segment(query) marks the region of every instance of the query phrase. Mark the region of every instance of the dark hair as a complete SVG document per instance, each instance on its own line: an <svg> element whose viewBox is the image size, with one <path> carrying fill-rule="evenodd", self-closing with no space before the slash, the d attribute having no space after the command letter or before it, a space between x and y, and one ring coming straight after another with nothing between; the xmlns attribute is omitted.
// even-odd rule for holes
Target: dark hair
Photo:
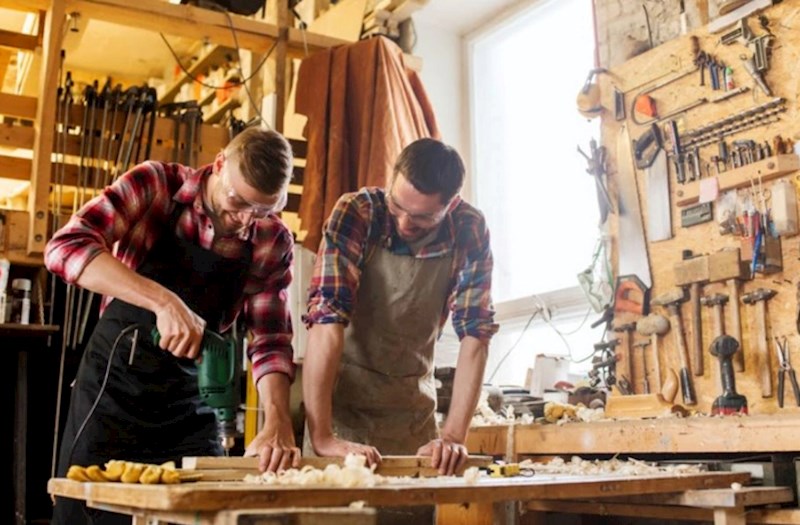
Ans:
<svg viewBox="0 0 800 525"><path fill-rule="evenodd" d="M293 175L293 155L291 147L286 138L276 131L256 127L252 127L244 130L235 136L225 148L225 154L227 158L238 162L241 173L247 184L266 195L275 195L284 189Z"/></svg>
<svg viewBox="0 0 800 525"><path fill-rule="evenodd" d="M414 141L402 150L394 166L394 175L402 174L418 192L428 195L440 194L442 203L446 204L459 192L463 184L465 171L464 165L457 151L451 147L435 139L425 138Z"/></svg>

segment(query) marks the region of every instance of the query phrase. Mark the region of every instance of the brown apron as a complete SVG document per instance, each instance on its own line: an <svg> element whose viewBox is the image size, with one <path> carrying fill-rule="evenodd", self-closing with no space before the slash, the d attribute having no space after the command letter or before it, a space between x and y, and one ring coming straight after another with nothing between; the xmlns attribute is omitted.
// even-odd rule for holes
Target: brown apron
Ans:
<svg viewBox="0 0 800 525"><path fill-rule="evenodd" d="M345 331L344 347L338 380L333 397L333 430L339 438L375 446L384 455L415 454L418 448L438 436L435 420L436 393L433 375L434 345L439 333L439 321L448 295L453 256L425 259L404 255L396 255L384 248L376 248L363 268L354 312Z"/></svg>

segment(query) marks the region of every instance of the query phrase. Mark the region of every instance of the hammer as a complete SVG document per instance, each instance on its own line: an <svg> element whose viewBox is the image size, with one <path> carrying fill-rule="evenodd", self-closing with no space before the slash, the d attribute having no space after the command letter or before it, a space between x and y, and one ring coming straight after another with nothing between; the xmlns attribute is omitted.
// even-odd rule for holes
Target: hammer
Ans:
<svg viewBox="0 0 800 525"><path fill-rule="evenodd" d="M687 405L694 405L697 403L690 374L688 351L686 345L681 319L680 305L687 300L682 290L672 290L674 291L664 293L653 300L653 304L666 308L670 317L672 328L675 334L676 347L679 353L681 367L680 374L680 380L683 402Z"/></svg>
<svg viewBox="0 0 800 525"><path fill-rule="evenodd" d="M701 303L706 306L713 308L714 316L714 338L718 337L724 334L725 330L723 311L723 307L728 301L729 297L724 294L717 293L712 295L701 297Z"/></svg>
<svg viewBox="0 0 800 525"><path fill-rule="evenodd" d="M631 393L635 393L635 385L633 359L633 337L632 333L636 328L636 322L630 322L613 327L615 332L626 332L626 355L624 359L625 363L626 377L629 382L631 390Z"/></svg>
<svg viewBox="0 0 800 525"><path fill-rule="evenodd" d="M647 369L646 351L646 347L650 345L652 341L646 340L642 340L644 341L639 341L633 344L633 347L636 348L641 349L641 361L643 380L643 394L649 394L650 392Z"/></svg>
<svg viewBox="0 0 800 525"><path fill-rule="evenodd" d="M744 372L744 357L741 328L739 297L739 281L749 279L750 274L749 269L741 260L740 249L724 249L709 255L709 283L724 282L728 285L728 293L730 297L730 322L728 326L729 334L740 343L739 351L734 354L733 359L734 368L738 372Z"/></svg>
<svg viewBox="0 0 800 525"><path fill-rule="evenodd" d="M659 342L659 337L669 331L670 325L669 320L665 317L658 314L652 313L637 321L637 330L641 335L650 336L653 354L653 358L655 381L655 391L661 391L662 385L662 378L660 368L658 344Z"/></svg>
<svg viewBox="0 0 800 525"><path fill-rule="evenodd" d="M674 266L675 285L689 287L692 310L692 363L693 371L696 376L702 376L704 372L703 356L704 350L702 340L701 311L700 293L702 285L709 281L709 257L705 255L695 256L688 250L684 250L684 259Z"/></svg>
<svg viewBox="0 0 800 525"><path fill-rule="evenodd" d="M758 336L759 338L758 342L759 354L758 358L762 397L772 397L772 387L771 370L768 346L766 320L766 302L778 293L774 290L762 288L759 288L754 291L746 294L742 298L745 304L755 305L757 309Z"/></svg>

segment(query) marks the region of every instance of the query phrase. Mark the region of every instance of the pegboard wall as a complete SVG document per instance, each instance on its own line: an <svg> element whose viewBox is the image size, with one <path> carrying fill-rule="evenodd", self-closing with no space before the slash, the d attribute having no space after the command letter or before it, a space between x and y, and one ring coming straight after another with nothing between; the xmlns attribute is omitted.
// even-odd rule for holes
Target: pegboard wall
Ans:
<svg viewBox="0 0 800 525"><path fill-rule="evenodd" d="M680 289L675 270L687 250L697 257L739 248L747 265L747 247L754 243L740 232L724 232L720 224L723 197L739 203L735 213L740 219L749 199L757 209L773 207L772 196L779 183L790 182L791 194L796 199L800 175L796 155L790 151L778 158L775 151L766 152L766 144L775 145L774 137L798 140L798 103L800 92L800 1L783 1L744 18L749 33L735 39L736 24L717 29L719 18L706 26L658 46L598 76L602 106L602 143L608 154L607 185L615 203L627 180L636 187L652 284L650 299ZM774 273L757 273L738 283L741 342L744 370L735 373L736 390L747 397L750 413L799 413L787 376L784 409L777 406L778 355L774 338L786 338L792 360L800 367L800 336L797 325L800 276L799 236L793 234L780 236L780 249L776 256L782 269ZM672 153L671 120L683 143L697 142L698 180L691 182L690 160L684 163L687 181L679 184L675 162L668 160L670 238L656 241L648 216L658 205L648 191L648 172L632 166L634 141L641 141L655 123L664 141L664 151ZM722 393L719 360L708 352L715 335L714 308L701 305L702 376L693 354L692 304L684 301L680 309L697 404L689 407L708 414L715 399ZM672 372L678 376L681 365L673 322L670 331L658 338L658 362L654 362L652 349L648 347L646 365L636 354L629 360L627 338L634 344L650 338L635 332L610 334L619 338L617 370L633 366L633 392L642 394L644 377L654 386L656 368L660 369L662 383ZM712 204L712 221L682 227L681 211L689 208L701 184L712 184L715 177L721 190ZM755 44L745 45L746 40L772 33L773 38L769 50L768 68L761 74L772 95L767 95L747 72L743 59L754 55ZM731 147L734 141L752 140L760 146L749 154L741 151L741 167L719 162L719 132L734 115L733 126L722 139ZM713 89L708 66L703 68L703 82L695 59L701 53L732 68L731 84L726 91L724 74L719 89ZM758 306L744 303L744 296L762 287L777 292L766 304L766 335L759 329ZM726 333L733 333L729 282L713 282L700 286L700 295L727 294L730 300L723 308ZM620 216L617 209L609 215L614 265L618 274L621 245L631 242L620 229ZM656 106L655 118L633 109L639 93L651 96ZM642 316L629 312L616 312L614 326L636 321ZM705 143L692 134L711 124L717 124ZM766 364L772 382L769 397L762 383ZM663 307L651 305L649 311L670 317ZM682 403L680 387L673 402ZM759 341L766 337L766 354ZM732 42L721 42L726 34ZM790 140L782 143L793 149Z"/></svg>

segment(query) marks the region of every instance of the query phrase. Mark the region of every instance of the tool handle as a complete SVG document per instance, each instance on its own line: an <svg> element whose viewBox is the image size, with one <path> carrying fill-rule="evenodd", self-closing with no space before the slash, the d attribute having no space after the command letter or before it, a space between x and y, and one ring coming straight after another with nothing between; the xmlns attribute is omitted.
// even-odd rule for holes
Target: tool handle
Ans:
<svg viewBox="0 0 800 525"><path fill-rule="evenodd" d="M778 406L783 409L784 403L784 397L785 375L785 370L780 370L778 377Z"/></svg>
<svg viewBox="0 0 800 525"><path fill-rule="evenodd" d="M789 373L791 381L795 399L796 405L800 407L800 384L799 386L795 370L791 369L788 373Z"/></svg>
<svg viewBox="0 0 800 525"><path fill-rule="evenodd" d="M659 335L654 333L651 337L651 346L653 350L653 360L655 380L655 388L656 392L660 392L662 388L662 380L659 357Z"/></svg>
<svg viewBox="0 0 800 525"><path fill-rule="evenodd" d="M693 374L701 377L704 373L703 352L701 320L700 283L694 281L690 287L690 296L692 307L692 328L693 358Z"/></svg>
<svg viewBox="0 0 800 525"><path fill-rule="evenodd" d="M756 305L758 319L757 320L758 332L759 370L762 398L772 397L772 380L769 351L767 337L766 314L765 300L759 300Z"/></svg>
<svg viewBox="0 0 800 525"><path fill-rule="evenodd" d="M739 350L734 354L733 359L734 367L736 372L742 372L745 370L744 351L742 343L739 292L739 285L737 279L733 278L728 281L728 292L730 297L731 325L729 329L730 335L734 337L740 345Z"/></svg>
<svg viewBox="0 0 800 525"><path fill-rule="evenodd" d="M680 381L683 401L685 405L694 405L697 403L693 386L689 370L684 366L680 371Z"/></svg>

